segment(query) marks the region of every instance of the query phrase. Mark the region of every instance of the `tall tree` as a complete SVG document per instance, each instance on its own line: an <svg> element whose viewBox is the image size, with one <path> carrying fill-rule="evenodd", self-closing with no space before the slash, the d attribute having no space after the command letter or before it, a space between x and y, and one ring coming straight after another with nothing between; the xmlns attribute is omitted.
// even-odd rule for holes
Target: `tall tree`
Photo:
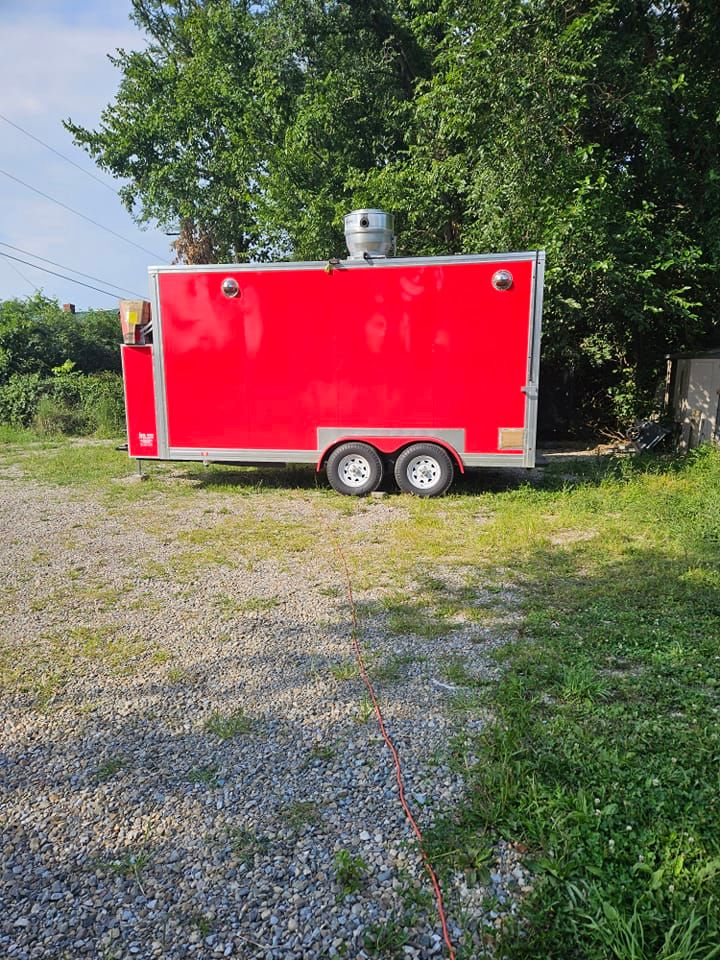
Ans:
<svg viewBox="0 0 720 960"><path fill-rule="evenodd" d="M302 0L133 0L134 17L150 38L147 49L114 57L123 75L117 98L103 113L98 130L67 126L105 169L129 180L122 197L139 218L181 225L178 253L186 259L321 258L342 253L341 214L356 205L382 205L398 213L400 252L419 254L546 247L548 259L544 356L558 372L572 375L580 386L577 420L624 419L648 404L667 349L701 344L711 335L720 285L720 168L717 105L720 101L720 38L716 0Z"/></svg>
<svg viewBox="0 0 720 960"><path fill-rule="evenodd" d="M150 39L142 52L119 51L112 59L123 74L117 97L102 113L100 127L90 131L68 120L66 127L104 169L129 181L120 194L140 220L156 219L164 226L181 224L180 254L212 253L213 259L265 259L272 255L327 256L329 250L340 252L340 215L348 205L350 181L395 154L404 143L400 107L411 104L416 78L429 70L429 61L407 26L409 0L371 0L355 4L317 0L282 0L254 3L233 0L133 0L133 18Z"/></svg>
<svg viewBox="0 0 720 960"><path fill-rule="evenodd" d="M214 0L133 0L132 18L149 39L143 51L118 51L111 59L123 75L115 101L103 111L98 129L91 132L69 121L66 126L104 169L129 181L120 191L124 202L140 221L156 220L165 228L181 225L182 252L192 252L197 247L219 259L244 259L264 242L253 215L253 183L261 160L249 106L254 99L253 76L256 60L258 13L248 11L251 4Z"/></svg>
<svg viewBox="0 0 720 960"><path fill-rule="evenodd" d="M449 0L443 5L449 27L431 79L415 100L413 141L407 153L372 177L377 199L403 214L403 247L432 254L449 247L463 251L547 248L548 260L544 357L582 382L583 419L626 418L649 402L666 350L702 342L712 329L719 289L720 220L718 110L720 99L720 34L714 26L718 8L714 2L654 3L631 0L485 0L460 4Z"/></svg>

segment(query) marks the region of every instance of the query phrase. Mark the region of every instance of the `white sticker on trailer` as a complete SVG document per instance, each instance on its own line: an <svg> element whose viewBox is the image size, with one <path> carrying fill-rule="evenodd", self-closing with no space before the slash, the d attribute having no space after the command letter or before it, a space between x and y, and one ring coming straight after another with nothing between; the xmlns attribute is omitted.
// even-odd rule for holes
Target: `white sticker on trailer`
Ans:
<svg viewBox="0 0 720 960"><path fill-rule="evenodd" d="M140 432L138 435L139 445L143 447L149 447L153 446L155 438L155 433L146 433Z"/></svg>

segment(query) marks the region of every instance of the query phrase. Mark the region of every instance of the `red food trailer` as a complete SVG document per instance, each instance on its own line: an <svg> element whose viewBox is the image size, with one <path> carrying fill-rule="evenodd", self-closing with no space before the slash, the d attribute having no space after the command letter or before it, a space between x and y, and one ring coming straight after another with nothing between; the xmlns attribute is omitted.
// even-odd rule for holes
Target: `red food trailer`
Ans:
<svg viewBox="0 0 720 960"><path fill-rule="evenodd" d="M341 494L363 495L375 490L390 471L401 490L428 497L447 491L456 472L475 467L534 467L544 252L392 258L392 216L379 210L359 210L345 217L350 258L321 262L150 267L151 303L125 301L120 305L125 342L122 348L129 454L134 458L248 464L314 463Z"/></svg>

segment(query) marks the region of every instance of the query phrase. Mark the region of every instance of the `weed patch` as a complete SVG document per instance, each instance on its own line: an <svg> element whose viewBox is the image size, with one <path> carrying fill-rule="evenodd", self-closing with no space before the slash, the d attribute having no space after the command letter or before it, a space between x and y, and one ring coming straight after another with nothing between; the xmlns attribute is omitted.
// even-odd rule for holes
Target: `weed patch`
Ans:
<svg viewBox="0 0 720 960"><path fill-rule="evenodd" d="M79 486L104 487L111 478L122 478L133 475L136 469L135 465L125 453L115 450L112 442L91 442L75 443L68 441L61 441L43 445L39 448L34 445L17 449L12 459L22 470L26 478L59 486Z"/></svg>
<svg viewBox="0 0 720 960"><path fill-rule="evenodd" d="M354 660L347 660L340 663L332 664L329 668L330 675L337 681L342 682L357 678L359 675L357 664Z"/></svg>
<svg viewBox="0 0 720 960"><path fill-rule="evenodd" d="M261 856L265 854L270 846L270 842L268 838L254 833L244 828L237 828L230 831L228 836L230 847L234 855L239 861L249 865L253 863L256 856Z"/></svg>
<svg viewBox="0 0 720 960"><path fill-rule="evenodd" d="M298 831L304 827L316 825L320 820L320 809L318 804L313 801L296 801L286 805L280 812L281 817L293 830Z"/></svg>
<svg viewBox="0 0 720 960"><path fill-rule="evenodd" d="M109 758L98 767L94 776L98 782L102 782L111 778L123 769L126 765L126 759L120 756L115 756Z"/></svg>
<svg viewBox="0 0 720 960"><path fill-rule="evenodd" d="M229 740L241 734L247 734L254 730L254 722L246 716L242 707L230 713L224 714L217 711L213 713L205 723L205 729L222 740Z"/></svg>
<svg viewBox="0 0 720 960"><path fill-rule="evenodd" d="M368 868L364 860L358 856L353 856L348 850L339 850L334 857L334 868L336 881L342 897L348 896L358 891L365 882Z"/></svg>
<svg viewBox="0 0 720 960"><path fill-rule="evenodd" d="M403 948L408 942L408 936L405 924L396 918L391 917L386 921L369 925L364 937L364 947L370 957L383 958L387 960L400 960L405 956Z"/></svg>
<svg viewBox="0 0 720 960"><path fill-rule="evenodd" d="M219 769L216 765L213 764L209 765L196 767L191 770L188 775L188 780L192 783L203 785L211 788L215 788L219 786L219 781L218 777Z"/></svg>
<svg viewBox="0 0 720 960"><path fill-rule="evenodd" d="M87 676L101 669L118 676L129 676L150 664L161 664L168 656L167 652L141 638L119 634L112 626L70 628L65 632L39 638L34 644L14 644L0 640L0 688L32 696L37 707L45 708L55 696L60 694L73 679Z"/></svg>

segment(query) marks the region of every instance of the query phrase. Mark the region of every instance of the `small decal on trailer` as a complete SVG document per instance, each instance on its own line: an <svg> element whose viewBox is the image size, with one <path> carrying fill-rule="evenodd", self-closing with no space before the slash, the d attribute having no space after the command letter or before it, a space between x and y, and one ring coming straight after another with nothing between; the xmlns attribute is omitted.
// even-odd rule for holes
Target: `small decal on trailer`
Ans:
<svg viewBox="0 0 720 960"><path fill-rule="evenodd" d="M138 435L139 445L142 447L152 447L156 438L154 433L139 432Z"/></svg>

